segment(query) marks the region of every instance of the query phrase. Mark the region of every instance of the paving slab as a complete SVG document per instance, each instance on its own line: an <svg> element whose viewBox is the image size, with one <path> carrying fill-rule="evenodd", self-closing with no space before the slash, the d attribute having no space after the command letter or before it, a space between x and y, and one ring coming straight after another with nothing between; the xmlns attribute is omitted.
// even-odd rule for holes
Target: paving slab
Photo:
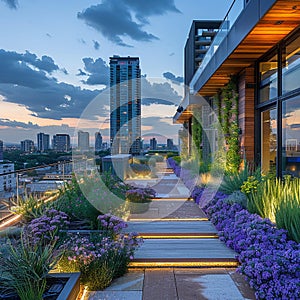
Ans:
<svg viewBox="0 0 300 300"><path fill-rule="evenodd" d="M151 269L149 270L145 270L145 274L143 294L143 300L178 300L177 295L176 286L174 278L174 274L172 269Z"/></svg>
<svg viewBox="0 0 300 300"><path fill-rule="evenodd" d="M89 292L87 295L87 300L143 300L142 291L97 291L95 292Z"/></svg>
<svg viewBox="0 0 300 300"><path fill-rule="evenodd" d="M146 239L139 249L135 253L135 259L179 259L200 259L229 258L233 259L236 257L236 253L232 250L228 248L221 242L217 239L188 239L183 241L182 239Z"/></svg>
<svg viewBox="0 0 300 300"><path fill-rule="evenodd" d="M229 274L220 273L218 274L211 273L211 274L194 275L192 274L179 274L175 275L178 295L178 300L192 300L196 299L203 300L243 300L245 299L242 295Z"/></svg>
<svg viewBox="0 0 300 300"><path fill-rule="evenodd" d="M170 233L174 234L175 233L185 234L194 233L217 233L215 227L208 221L193 221L189 222L179 221L174 222L170 221L141 222L128 221L128 226L125 230L125 232L151 233L159 233L163 234Z"/></svg>
<svg viewBox="0 0 300 300"><path fill-rule="evenodd" d="M142 291L143 289L144 271L136 270L131 270L123 276L119 278L115 279L111 285L104 290L106 291Z"/></svg>

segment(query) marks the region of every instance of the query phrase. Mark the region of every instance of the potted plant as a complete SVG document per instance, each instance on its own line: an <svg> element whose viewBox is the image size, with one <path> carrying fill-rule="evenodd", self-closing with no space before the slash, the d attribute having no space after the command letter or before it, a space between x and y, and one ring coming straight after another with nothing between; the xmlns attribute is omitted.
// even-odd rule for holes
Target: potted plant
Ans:
<svg viewBox="0 0 300 300"><path fill-rule="evenodd" d="M138 188L132 188L134 189L129 189L126 193L126 205L127 207L130 211L130 213L137 213L135 214L147 212L149 208L149 203L151 202L153 197L155 197L155 191L152 189L148 188L144 189Z"/></svg>

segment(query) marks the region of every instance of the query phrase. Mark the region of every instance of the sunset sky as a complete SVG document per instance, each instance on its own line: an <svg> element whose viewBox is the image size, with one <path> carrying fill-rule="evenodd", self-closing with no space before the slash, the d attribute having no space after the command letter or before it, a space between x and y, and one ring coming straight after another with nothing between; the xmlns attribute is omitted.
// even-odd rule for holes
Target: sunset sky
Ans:
<svg viewBox="0 0 300 300"><path fill-rule="evenodd" d="M142 132L146 142L152 135L161 134L163 139L173 137L176 144L179 126L172 125L172 119L182 95L183 57L183 49L193 19L223 19L233 0L102 0L65 0L61 1L55 0L48 1L34 0L0 0L0 26L1 30L0 67L0 139L7 143L18 143L22 140L29 139L36 141L36 133L43 132L52 135L56 133L69 133L72 137L79 128L93 133L98 130L108 139L108 123L109 105L107 89L101 92L107 85L109 77L109 57L114 55L139 57L143 78L143 93L142 118Z"/></svg>

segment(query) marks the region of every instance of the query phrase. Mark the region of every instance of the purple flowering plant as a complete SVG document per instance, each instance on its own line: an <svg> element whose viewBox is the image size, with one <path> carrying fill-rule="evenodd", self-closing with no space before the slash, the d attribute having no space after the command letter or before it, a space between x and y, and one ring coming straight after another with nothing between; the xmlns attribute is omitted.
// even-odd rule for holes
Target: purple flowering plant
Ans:
<svg viewBox="0 0 300 300"><path fill-rule="evenodd" d="M300 299L300 245L293 241L288 239L286 230L276 228L275 224L268 219L264 219L257 215L250 213L237 204L229 204L223 199L216 199L204 208L204 209L219 232L220 240L224 241L228 247L230 247L238 253L237 258L241 264L237 272L243 274L250 285L255 289L257 299Z"/></svg>
<svg viewBox="0 0 300 300"><path fill-rule="evenodd" d="M132 188L126 191L126 199L131 202L136 203L147 203L151 202L151 199L155 197L156 193L155 190L154 190L150 188Z"/></svg>
<svg viewBox="0 0 300 300"><path fill-rule="evenodd" d="M128 264L133 258L134 252L142 242L137 233L132 233L124 234L120 232L128 225L122 220L110 214L98 216L100 233L93 232L88 235L76 234L70 234L62 247L64 254L58 265L59 269L65 272L71 272L80 271L82 283L90 290L94 290L103 289L111 283L112 279L121 276L126 272Z"/></svg>
<svg viewBox="0 0 300 300"><path fill-rule="evenodd" d="M255 294L257 299L275 300L284 299L300 299L300 244L288 238L288 232L283 229L278 229L275 224L266 218L261 218L259 215L250 213L240 205L235 203L231 204L226 201L228 195L218 191L212 200L205 199L205 189L202 187L195 186L192 191L191 195L197 204L201 204L206 203L203 209L217 229L220 240L226 243L226 245L236 251L240 265L237 270L239 273L243 274L250 285L256 292ZM174 160L169 159L168 163L178 177L182 174L182 168L176 164Z"/></svg>
<svg viewBox="0 0 300 300"><path fill-rule="evenodd" d="M44 215L38 218L32 220L25 228L25 233L29 240L34 244L38 244L40 243L44 245L57 240L61 239L63 234L59 231L62 229L66 229L70 223L68 220L69 218L67 214L63 212L59 211L55 209L49 209L45 211Z"/></svg>
<svg viewBox="0 0 300 300"><path fill-rule="evenodd" d="M116 235L120 234L122 230L126 228L128 226L126 222L120 218L111 214L106 214L100 215L97 217L98 223L98 229L102 231L103 234L107 236L116 237Z"/></svg>

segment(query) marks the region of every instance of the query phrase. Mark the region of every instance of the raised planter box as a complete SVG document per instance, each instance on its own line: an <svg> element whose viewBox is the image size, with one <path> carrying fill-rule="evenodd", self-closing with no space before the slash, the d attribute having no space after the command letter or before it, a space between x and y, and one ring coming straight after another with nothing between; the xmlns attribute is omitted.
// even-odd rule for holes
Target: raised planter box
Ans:
<svg viewBox="0 0 300 300"><path fill-rule="evenodd" d="M49 277L56 279L57 278L61 279L62 278L66 278L67 280L62 291L60 293L56 299L57 300L76 300L78 295L80 291L80 274L79 272L77 273L51 273L50 272Z"/></svg>
<svg viewBox="0 0 300 300"><path fill-rule="evenodd" d="M47 284L48 288L44 294L43 299L52 300L76 300L79 294L80 290L80 273L49 273L47 280ZM0 290L0 300L19 300L20 298L15 294L9 294L3 295Z"/></svg>

